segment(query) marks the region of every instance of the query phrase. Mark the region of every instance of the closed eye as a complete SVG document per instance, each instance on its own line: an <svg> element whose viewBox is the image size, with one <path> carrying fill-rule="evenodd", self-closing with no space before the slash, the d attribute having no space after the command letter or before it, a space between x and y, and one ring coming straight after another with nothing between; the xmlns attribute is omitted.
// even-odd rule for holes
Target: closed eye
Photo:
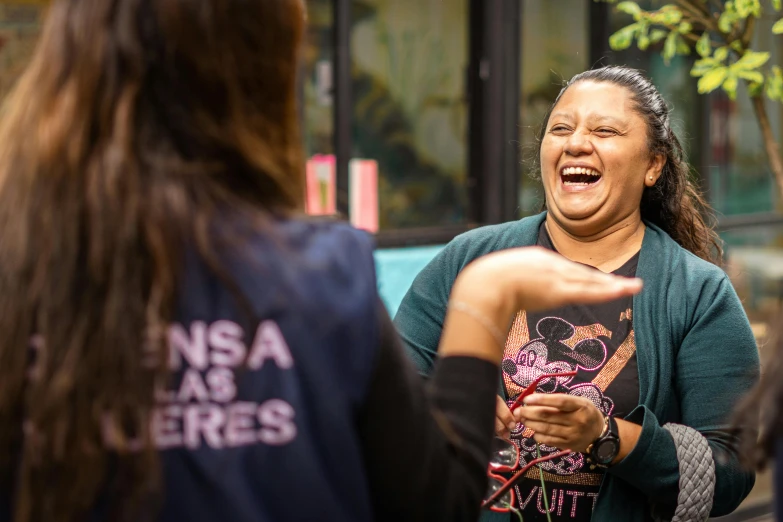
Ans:
<svg viewBox="0 0 783 522"><path fill-rule="evenodd" d="M571 129L565 125L559 124L553 126L550 130L551 133L556 134L561 134L568 133Z"/></svg>
<svg viewBox="0 0 783 522"><path fill-rule="evenodd" d="M599 128L601 129L597 129L593 132L598 135L604 137L614 136L619 135L619 132L613 129L609 128Z"/></svg>

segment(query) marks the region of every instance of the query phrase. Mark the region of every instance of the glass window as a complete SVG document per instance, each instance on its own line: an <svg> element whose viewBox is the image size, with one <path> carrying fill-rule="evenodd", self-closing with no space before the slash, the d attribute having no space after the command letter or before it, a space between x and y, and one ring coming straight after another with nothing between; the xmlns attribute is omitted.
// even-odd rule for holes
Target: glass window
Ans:
<svg viewBox="0 0 783 522"><path fill-rule="evenodd" d="M305 150L308 157L318 154L327 155L333 153L333 19L333 0L307 0L308 27L303 56L303 93L305 109L304 116L304 130Z"/></svg>
<svg viewBox="0 0 783 522"><path fill-rule="evenodd" d="M466 181L467 149L467 106L464 87L468 56L467 26L468 0L357 0L353 2L351 41L354 110L353 157L377 161L380 229L393 229L457 224L466 220L468 202Z"/></svg>
<svg viewBox="0 0 783 522"><path fill-rule="evenodd" d="M725 243L727 263L727 271L744 305L749 318L760 341L765 340L774 326L775 312L779 311L783 294L783 225L768 225L729 230L721 234Z"/></svg>
<svg viewBox="0 0 783 522"><path fill-rule="evenodd" d="M524 0L522 4L522 18L521 43L522 47L520 113L521 128L520 137L524 162L520 186L520 216L529 215L540 212L543 202L543 193L538 175L532 168L532 162L535 151L537 133L547 110L558 94L564 82L574 75L589 68L589 3L582 0L560 0L556 3L549 0ZM562 13L570 13L565 18Z"/></svg>
<svg viewBox="0 0 783 522"><path fill-rule="evenodd" d="M6 2L0 1L0 99L4 98L26 66L32 54L39 32L42 19L44 14L46 1L41 0L37 2Z"/></svg>
<svg viewBox="0 0 783 522"><path fill-rule="evenodd" d="M711 202L715 209L726 215L754 213L774 210L778 199L778 189L768 164L758 123L753 111L744 82L740 82L736 101L731 101L723 93L715 93L710 96L710 153L712 157L711 166L706 173L709 185ZM771 33L771 27L778 15L765 8L766 15L758 22L754 40L755 48L771 51L770 63L780 64L783 59L783 49L780 37ZM780 141L783 110L780 104L766 100L767 111L774 131Z"/></svg>

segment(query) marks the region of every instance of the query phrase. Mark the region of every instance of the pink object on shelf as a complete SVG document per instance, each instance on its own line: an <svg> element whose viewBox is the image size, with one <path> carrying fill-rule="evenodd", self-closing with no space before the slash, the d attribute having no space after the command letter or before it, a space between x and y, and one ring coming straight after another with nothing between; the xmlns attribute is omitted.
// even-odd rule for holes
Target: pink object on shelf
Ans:
<svg viewBox="0 0 783 522"><path fill-rule="evenodd" d="M315 155L306 163L306 187L305 210L309 215L332 215L336 213L336 165L334 155Z"/></svg>
<svg viewBox="0 0 783 522"><path fill-rule="evenodd" d="M355 227L372 232L377 232L379 228L378 195L378 161L365 159L351 159L349 166L349 207L350 221Z"/></svg>

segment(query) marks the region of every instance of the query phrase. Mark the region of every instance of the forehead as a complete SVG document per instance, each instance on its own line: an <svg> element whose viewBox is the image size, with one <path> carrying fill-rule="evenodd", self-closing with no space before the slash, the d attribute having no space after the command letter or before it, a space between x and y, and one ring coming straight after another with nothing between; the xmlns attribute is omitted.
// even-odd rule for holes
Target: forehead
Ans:
<svg viewBox="0 0 783 522"><path fill-rule="evenodd" d="M642 119L633 107L631 92L624 87L608 82L581 81L572 85L565 91L553 110L551 118L562 118L582 120L614 120L618 123L630 124L635 123L642 123Z"/></svg>

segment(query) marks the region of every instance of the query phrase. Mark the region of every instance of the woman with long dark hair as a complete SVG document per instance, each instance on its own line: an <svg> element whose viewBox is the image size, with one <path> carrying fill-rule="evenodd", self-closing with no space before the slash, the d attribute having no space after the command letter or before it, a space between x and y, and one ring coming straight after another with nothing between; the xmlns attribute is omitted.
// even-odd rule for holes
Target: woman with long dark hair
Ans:
<svg viewBox="0 0 783 522"><path fill-rule="evenodd" d="M720 269L721 247L705 205L692 181L683 150L671 127L670 110L652 82L636 69L613 66L578 73L563 87L542 125L536 158L546 199L544 213L517 221L473 230L453 240L418 276L399 307L395 322L420 372L428 375L434 362L451 284L469 262L487 253L536 244L602 272L643 278L646 289L636 296L598 305L573 305L542 311L520 309L505 343L501 392L496 401L496 433L517 443L524 461L566 449L575 451L531 471L517 482L515 499L526 520L579 521L647 521L652 515L690 521L730 513L753 487L754 475L740 469L727 419L738 398L753 386L758 374L758 352L747 318L726 274ZM509 410L523 390L538 379L552 374L538 384L539 393L525 398L525 407ZM488 512L482 520L509 517Z"/></svg>
<svg viewBox="0 0 783 522"><path fill-rule="evenodd" d="M638 292L639 282L600 275L537 249L523 249L480 259L460 277L451 292L453 306L441 345L442 360L428 394L409 367L376 290L370 237L341 223L316 223L300 216L303 165L295 102L297 52L305 16L302 0L55 0L35 54L0 116L0 482L0 521L260 521L475 520L484 491L501 346L497 339L517 307L598 301ZM499 277L510 281L502 290L486 283Z"/></svg>

